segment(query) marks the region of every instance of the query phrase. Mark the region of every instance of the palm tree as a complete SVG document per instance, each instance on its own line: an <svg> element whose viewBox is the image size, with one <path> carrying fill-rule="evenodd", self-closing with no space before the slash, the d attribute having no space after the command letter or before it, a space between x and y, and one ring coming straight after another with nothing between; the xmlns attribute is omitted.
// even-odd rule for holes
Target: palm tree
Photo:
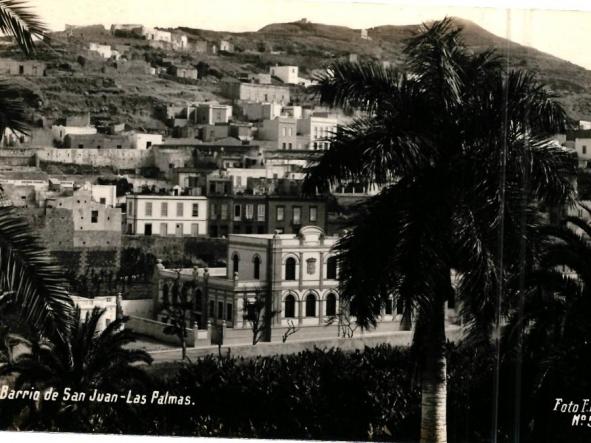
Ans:
<svg viewBox="0 0 591 443"><path fill-rule="evenodd" d="M45 38L47 32L47 28L37 16L20 0L0 0L0 31L5 35L9 35L14 37L17 44L23 53L27 56L34 52L35 46L34 40L37 38L41 39ZM18 94L7 81L2 81L0 84L0 134L3 134L7 128L22 133L28 133L27 129L25 111Z"/></svg>
<svg viewBox="0 0 591 443"><path fill-rule="evenodd" d="M66 291L61 271L52 261L31 230L24 219L18 218L8 206L0 204L0 312L4 319L7 305L17 309L21 314L21 320L26 321L52 339L61 339L70 320L72 309L71 301ZM34 37L44 37L46 28L22 1L0 0L0 31L8 35L12 35L23 52L28 55L34 51ZM8 83L0 81L0 138L7 128L23 133L27 133L25 111L18 95Z"/></svg>
<svg viewBox="0 0 591 443"><path fill-rule="evenodd" d="M61 270L43 247L25 220L15 215L11 207L0 207L0 309L1 319L6 320L8 310L19 312L19 321L23 321L50 338L56 340L63 340L65 332L71 320L72 310L72 302L65 288L65 282Z"/></svg>
<svg viewBox="0 0 591 443"><path fill-rule="evenodd" d="M557 391L564 398L590 388L587 369L591 363L591 343L589 339L591 328L588 320L591 313L591 223L583 218L569 216L564 219L562 226L546 226L536 229L535 244L536 250L535 261L524 282L519 289L524 293L522 309L512 311L504 331L504 348L509 350L504 357L504 364L509 365L519 362L529 373L528 380L524 380L521 394L527 401L522 420L527 426L531 441L551 440L556 438L569 439L568 435L552 436L551 431L553 417L541 406L555 401ZM590 215L591 210L581 204L582 208Z"/></svg>
<svg viewBox="0 0 591 443"><path fill-rule="evenodd" d="M42 391L52 388L63 394L65 388L69 388L71 392L84 392L89 396L95 388L100 393L126 394L129 389L144 388L149 385L150 381L143 368L137 363L151 364L152 358L146 351L138 349L129 349L125 346L135 341L135 335L130 329L122 329L127 318L123 318L113 321L101 332L97 333L97 327L105 309L95 308L82 319L80 308L76 308L73 324L69 331L66 342L34 341L29 352L20 356L0 369L0 375L16 374L15 389L35 389ZM27 419L21 426L47 429L74 430L87 429L90 414L88 402L76 403L58 401L37 403L32 402L27 405ZM92 417L96 420L104 420L100 415Z"/></svg>
<svg viewBox="0 0 591 443"><path fill-rule="evenodd" d="M569 122L563 110L532 74L505 69L507 64L492 50L472 54L461 41L461 31L448 19L423 26L420 33L405 42L406 72L373 64L342 62L331 64L315 88L322 104L362 113L333 136L330 149L309 169L305 187L312 193L346 181L383 186L383 190L360 208L349 232L336 244L340 262L341 291L361 327L376 325L375 314L392 293L403 301L405 322L416 315L414 345L417 352L422 393L421 442L446 442L446 408L445 305L450 296L457 296L470 338L488 339L498 318L505 279L518 254L514 254L524 235L524 226L533 222L537 203L551 207L571 200L573 190L567 174L575 169L572 154L550 142L549 136L563 130ZM452 272L458 276L457 284L452 286Z"/></svg>

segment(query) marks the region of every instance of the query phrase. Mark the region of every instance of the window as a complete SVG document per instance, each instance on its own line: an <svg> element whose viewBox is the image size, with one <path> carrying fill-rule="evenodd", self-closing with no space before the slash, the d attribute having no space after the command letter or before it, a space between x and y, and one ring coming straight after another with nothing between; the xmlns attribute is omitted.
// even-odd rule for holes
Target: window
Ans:
<svg viewBox="0 0 591 443"><path fill-rule="evenodd" d="M232 321L232 304L228 303L226 305L226 320L228 321Z"/></svg>
<svg viewBox="0 0 591 443"><path fill-rule="evenodd" d="M329 279L337 279L337 260L336 256L332 256L328 258L327 263L327 273L326 278Z"/></svg>
<svg viewBox="0 0 591 443"><path fill-rule="evenodd" d="M290 143L292 142L288 143L288 149L291 150L292 150L292 143Z"/></svg>
<svg viewBox="0 0 591 443"><path fill-rule="evenodd" d="M105 205L106 205L106 198L102 197L99 199L99 203Z"/></svg>
<svg viewBox="0 0 591 443"><path fill-rule="evenodd" d="M233 272L234 274L239 272L239 256L236 254L234 254L232 258L233 266Z"/></svg>
<svg viewBox="0 0 591 443"><path fill-rule="evenodd" d="M284 317L287 318L294 318L295 316L295 298L292 294L288 294L285 299L285 306Z"/></svg>
<svg viewBox="0 0 591 443"><path fill-rule="evenodd" d="M284 141L282 144L282 149L285 150L286 150L287 145Z"/></svg>
<svg viewBox="0 0 591 443"><path fill-rule="evenodd" d="M305 316L308 317L315 317L316 315L316 298L314 294L310 293L306 296L305 303Z"/></svg>
<svg viewBox="0 0 591 443"><path fill-rule="evenodd" d="M168 227L167 223L161 223L160 226L160 235L165 236L169 235L168 234Z"/></svg>
<svg viewBox="0 0 591 443"><path fill-rule="evenodd" d="M177 217L183 217L183 204L184 203L181 202L177 203Z"/></svg>
<svg viewBox="0 0 591 443"><path fill-rule="evenodd" d="M224 311L224 303L221 301L219 301L218 304L217 316L215 317L218 318L223 319Z"/></svg>
<svg viewBox="0 0 591 443"><path fill-rule="evenodd" d="M329 293L326 298L326 316L333 316L333 318L336 314L336 295L333 293Z"/></svg>
<svg viewBox="0 0 591 443"><path fill-rule="evenodd" d="M152 216L152 202L146 202L145 211L145 216Z"/></svg>
<svg viewBox="0 0 591 443"><path fill-rule="evenodd" d="M176 236L183 236L183 224L176 224L175 229L176 232L175 233Z"/></svg>
<svg viewBox="0 0 591 443"><path fill-rule="evenodd" d="M198 236L199 234L199 224L195 223L191 224L191 235L194 236Z"/></svg>
<svg viewBox="0 0 591 443"><path fill-rule="evenodd" d="M144 234L148 236L152 235L152 224L148 223L144 225Z"/></svg>
<svg viewBox="0 0 591 443"><path fill-rule="evenodd" d="M168 217L168 202L162 202L161 205L161 216L164 217Z"/></svg>
<svg viewBox="0 0 591 443"><path fill-rule="evenodd" d="M221 219L223 220L227 220L228 218L228 204L222 204L221 207Z"/></svg>
<svg viewBox="0 0 591 443"><path fill-rule="evenodd" d="M235 204L234 207L234 220L240 220L241 218L241 205L239 204Z"/></svg>
<svg viewBox="0 0 591 443"><path fill-rule="evenodd" d="M285 263L285 279L291 281L296 280L296 262L295 258L291 257L288 257Z"/></svg>
<svg viewBox="0 0 591 443"><path fill-rule="evenodd" d="M582 148L582 154L586 154L587 153L587 149L586 145L583 145Z"/></svg>
<svg viewBox="0 0 591 443"><path fill-rule="evenodd" d="M254 216L254 205L252 204L249 204L245 205L245 216L247 220L252 220Z"/></svg>
<svg viewBox="0 0 591 443"><path fill-rule="evenodd" d="M293 211L292 220L293 224L299 225L301 222L301 207L293 207Z"/></svg>
<svg viewBox="0 0 591 443"><path fill-rule="evenodd" d="M214 301L212 300L210 300L208 304L208 310L209 308L208 316L211 317L215 317L214 306Z"/></svg>
<svg viewBox="0 0 591 443"><path fill-rule="evenodd" d="M216 219L217 217L217 206L215 203L211 203L210 206L210 219Z"/></svg>
<svg viewBox="0 0 591 443"><path fill-rule="evenodd" d="M253 258L253 269L254 267L253 274L253 278L257 280L260 279L260 268L261 260L259 256L258 255Z"/></svg>
<svg viewBox="0 0 591 443"><path fill-rule="evenodd" d="M284 221L285 214L285 210L284 206L278 206L276 209L276 220L279 221Z"/></svg>
<svg viewBox="0 0 591 443"><path fill-rule="evenodd" d="M192 216L195 217L199 217L199 204L197 203L193 203L192 206Z"/></svg>
<svg viewBox="0 0 591 443"><path fill-rule="evenodd" d="M309 218L310 222L317 222L317 207L315 206L311 206L309 209Z"/></svg>
<svg viewBox="0 0 591 443"><path fill-rule="evenodd" d="M265 207L263 204L259 204L258 206L257 204L257 221L265 221Z"/></svg>
<svg viewBox="0 0 591 443"><path fill-rule="evenodd" d="M314 258L310 258L306 260L307 270L307 274L310 275L314 274L316 269L316 261L318 261Z"/></svg>
<svg viewBox="0 0 591 443"><path fill-rule="evenodd" d="M91 223L98 223L98 211L96 210L92 210L91 213Z"/></svg>
<svg viewBox="0 0 591 443"><path fill-rule="evenodd" d="M282 129L282 136L285 136L283 137L287 136L287 129L288 128L284 127Z"/></svg>

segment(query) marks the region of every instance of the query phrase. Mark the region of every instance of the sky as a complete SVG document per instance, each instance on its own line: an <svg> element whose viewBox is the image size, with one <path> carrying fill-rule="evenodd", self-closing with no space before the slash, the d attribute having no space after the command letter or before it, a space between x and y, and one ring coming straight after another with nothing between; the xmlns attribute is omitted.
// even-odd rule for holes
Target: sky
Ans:
<svg viewBox="0 0 591 443"><path fill-rule="evenodd" d="M591 70L591 51L587 49L591 38L591 4L575 0L548 1L544 0L467 0L463 1L445 0L416 1L390 0L357 1L335 0L86 0L29 0L27 2L52 30L62 30L65 24L79 25L125 23L135 23L150 26L173 27L184 26L222 31L254 31L270 23L287 22L306 18L313 22L347 26L353 28L369 28L381 25L415 24L448 16L457 16L473 21L494 34L543 51L585 67Z"/></svg>

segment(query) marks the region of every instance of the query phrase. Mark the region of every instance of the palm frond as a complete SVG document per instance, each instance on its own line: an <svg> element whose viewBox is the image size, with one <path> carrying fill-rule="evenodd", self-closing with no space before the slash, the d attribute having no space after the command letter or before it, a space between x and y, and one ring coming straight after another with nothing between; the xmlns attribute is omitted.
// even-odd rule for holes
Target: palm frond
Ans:
<svg viewBox="0 0 591 443"><path fill-rule="evenodd" d="M19 310L22 318L50 337L57 340L63 340L72 320L72 301L65 289L65 283L61 271L41 245L24 220L16 216L11 208L0 208L0 288L2 292L9 292L13 294L13 303Z"/></svg>
<svg viewBox="0 0 591 443"><path fill-rule="evenodd" d="M455 26L451 19L447 18L443 20L434 22L430 25L423 25L418 34L407 40L403 51L407 57L407 63L412 74L417 77L426 94L430 96L433 103L437 103L445 110L449 110L461 104L463 83L462 66L461 62L464 58L465 51L460 36L461 28Z"/></svg>
<svg viewBox="0 0 591 443"><path fill-rule="evenodd" d="M311 92L320 98L321 102L332 107L340 107L346 110L360 110L372 113L383 106L384 99L395 95L397 91L406 80L405 76L392 68L386 68L376 63L336 62L328 66L326 73L316 77L318 84L311 87Z"/></svg>
<svg viewBox="0 0 591 443"><path fill-rule="evenodd" d="M15 88L5 81L0 81L0 136L3 135L7 128L16 134L29 135L28 117L25 110L23 99L19 96L19 92Z"/></svg>
<svg viewBox="0 0 591 443"><path fill-rule="evenodd" d="M331 147L317 162L308 168L304 189L312 193L317 190L326 190L331 185L349 181L381 185L393 182L398 177L411 175L432 163L437 154L431 141L419 133L396 124L395 118L386 121L382 118L359 118L348 126L341 128L331 140Z"/></svg>
<svg viewBox="0 0 591 443"><path fill-rule="evenodd" d="M18 0L0 0L0 31L6 34L13 36L21 49L26 54L30 54L34 49L34 37L43 38L47 32L47 28L25 2Z"/></svg>

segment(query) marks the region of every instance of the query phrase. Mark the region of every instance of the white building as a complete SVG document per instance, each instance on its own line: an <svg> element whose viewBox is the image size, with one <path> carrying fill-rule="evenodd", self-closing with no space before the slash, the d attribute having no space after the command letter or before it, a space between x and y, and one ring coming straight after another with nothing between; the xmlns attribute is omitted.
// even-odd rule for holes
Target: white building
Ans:
<svg viewBox="0 0 591 443"><path fill-rule="evenodd" d="M232 52L233 52L234 48L232 44L228 41L224 40L220 40L219 45L219 51Z"/></svg>
<svg viewBox="0 0 591 443"><path fill-rule="evenodd" d="M97 134L97 129L93 126L76 126L56 125L52 125L51 129L54 140L61 142L63 142L66 135L70 134L77 135L90 135Z"/></svg>
<svg viewBox="0 0 591 443"><path fill-rule="evenodd" d="M131 146L133 149L144 150L151 148L154 145L162 144L163 138L164 137L160 134L135 133L131 135Z"/></svg>
<svg viewBox="0 0 591 443"><path fill-rule="evenodd" d="M92 200L98 203L108 207L115 207L117 203L116 186L114 185L101 185L93 184L86 182L80 189L90 191Z"/></svg>
<svg viewBox="0 0 591 443"><path fill-rule="evenodd" d="M588 163L591 158L591 138L586 137L584 138L575 138L574 145L577 155L579 162L579 167L586 167Z"/></svg>
<svg viewBox="0 0 591 443"><path fill-rule="evenodd" d="M232 178L233 190L237 192L245 190L249 178L264 178L268 179L287 178L298 180L303 180L305 175L304 173L300 173L290 172L288 168L282 165L276 165L272 166L268 165L266 167L260 168L227 168L225 175Z"/></svg>
<svg viewBox="0 0 591 443"><path fill-rule="evenodd" d="M285 83L290 84L299 84L299 70L298 66L275 66L270 68L270 74L280 79Z"/></svg>
<svg viewBox="0 0 591 443"><path fill-rule="evenodd" d="M116 320L117 316L117 296L101 296L92 298L88 298L72 295L71 296L74 305L80 308L81 318L83 321L92 311L96 307L101 309L105 309L105 312L97 325L97 332L101 332L112 322Z"/></svg>
<svg viewBox="0 0 591 443"><path fill-rule="evenodd" d="M110 45L104 45L96 43L91 42L90 44L89 42L89 50L93 52L97 52L99 55L105 59L109 59L110 58L114 55L115 55L117 59L119 55L119 51L113 50L112 49Z"/></svg>
<svg viewBox="0 0 591 443"><path fill-rule="evenodd" d="M188 48L188 38L187 36L183 34L179 34L175 33L176 34L172 34L172 45L173 49L180 50L184 50Z"/></svg>
<svg viewBox="0 0 591 443"><path fill-rule="evenodd" d="M153 28L142 26L141 31L141 35L144 36L146 40L155 41L159 41L171 43L172 41L172 33L167 31L163 31Z"/></svg>
<svg viewBox="0 0 591 443"><path fill-rule="evenodd" d="M147 195L130 195L126 197L127 209L127 233L138 235L188 236L207 235L207 198L202 196Z"/></svg>
<svg viewBox="0 0 591 443"><path fill-rule="evenodd" d="M194 114L196 123L205 124L228 123L232 117L232 106L228 105L223 105L216 103L201 103L197 105Z"/></svg>
<svg viewBox="0 0 591 443"><path fill-rule="evenodd" d="M331 143L327 139L331 138L336 133L337 127L337 116L326 113L322 115L312 115L306 118L298 120L298 133L305 137L305 144L304 149L317 150L329 149Z"/></svg>
<svg viewBox="0 0 591 443"><path fill-rule="evenodd" d="M272 120L281 115L282 111L282 105L279 103L265 103L251 102L247 102L242 105L242 113L245 118L249 121Z"/></svg>

